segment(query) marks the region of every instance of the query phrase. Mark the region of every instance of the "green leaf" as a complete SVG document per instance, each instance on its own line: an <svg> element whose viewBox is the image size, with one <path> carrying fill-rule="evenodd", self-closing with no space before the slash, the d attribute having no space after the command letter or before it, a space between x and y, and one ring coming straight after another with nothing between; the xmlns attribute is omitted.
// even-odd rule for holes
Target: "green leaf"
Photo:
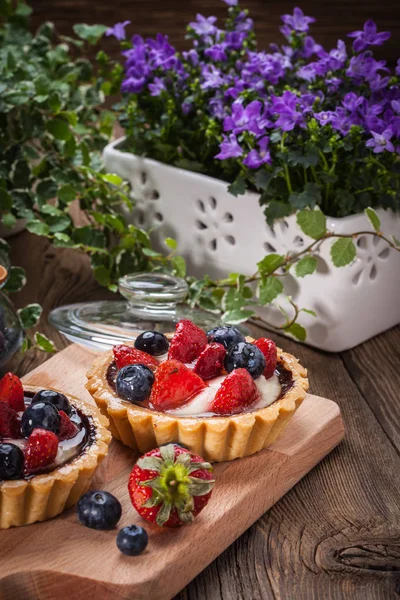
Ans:
<svg viewBox="0 0 400 600"><path fill-rule="evenodd" d="M48 178L41 181L38 185L36 191L37 195L41 204L55 197L58 191L58 187L57 182L50 178Z"/></svg>
<svg viewBox="0 0 400 600"><path fill-rule="evenodd" d="M182 277L183 279L186 275L186 263L185 259L181 256L175 256L171 258L171 262L173 265L175 273L178 277Z"/></svg>
<svg viewBox="0 0 400 600"><path fill-rule="evenodd" d="M29 17L32 13L32 8L23 2L20 1L15 9L14 14L21 17Z"/></svg>
<svg viewBox="0 0 400 600"><path fill-rule="evenodd" d="M368 207L364 211L370 222L374 230L378 233L380 232L381 224L380 220L375 210L370 207Z"/></svg>
<svg viewBox="0 0 400 600"><path fill-rule="evenodd" d="M13 167L13 179L14 187L19 188L28 188L30 185L30 180L31 172L28 164L26 160L22 159L16 162Z"/></svg>
<svg viewBox="0 0 400 600"><path fill-rule="evenodd" d="M258 289L258 295L260 304L264 305L269 304L283 291L283 285L280 279L273 276L268 277L264 278L260 281Z"/></svg>
<svg viewBox="0 0 400 600"><path fill-rule="evenodd" d="M296 264L295 269L296 276L303 277L314 273L317 267L318 261L316 257L312 256L305 256Z"/></svg>
<svg viewBox="0 0 400 600"><path fill-rule="evenodd" d="M392 236L394 244L398 247L400 247L400 240L399 240L394 236Z"/></svg>
<svg viewBox="0 0 400 600"><path fill-rule="evenodd" d="M282 218L289 215L293 210L289 203L281 201L275 200L268 200L268 203L264 211L265 216L268 224L272 226L275 220ZM261 201L265 203L262 196Z"/></svg>
<svg viewBox="0 0 400 600"><path fill-rule="evenodd" d="M258 264L257 262L258 270L262 276L268 275L273 272L285 263L285 257L282 255L271 253L263 258Z"/></svg>
<svg viewBox="0 0 400 600"><path fill-rule="evenodd" d="M22 355L24 353L32 347L32 343L30 339L27 337L26 336L23 340L21 347L21 351Z"/></svg>
<svg viewBox="0 0 400 600"><path fill-rule="evenodd" d="M29 232L33 233L40 236L46 236L50 233L50 229L48 225L45 223L39 220L32 220L27 223L26 228Z"/></svg>
<svg viewBox="0 0 400 600"><path fill-rule="evenodd" d="M311 147L305 152L294 150L288 152L288 159L289 163L295 166L299 165L306 168L310 166L316 166L319 160L319 156L318 151L316 147Z"/></svg>
<svg viewBox="0 0 400 600"><path fill-rule="evenodd" d="M330 253L333 264L337 267L342 267L348 265L353 262L356 257L356 248L351 238L340 238L332 244Z"/></svg>
<svg viewBox="0 0 400 600"><path fill-rule="evenodd" d="M254 183L257 189L260 190L265 191L268 187L269 182L271 181L272 175L265 170L266 169L259 169L256 173L254 177Z"/></svg>
<svg viewBox="0 0 400 600"><path fill-rule="evenodd" d="M0 211L2 212L9 211L12 207L12 197L5 189L1 188L0 189Z"/></svg>
<svg viewBox="0 0 400 600"><path fill-rule="evenodd" d="M108 173L106 174L101 174L100 176L103 181L119 186L123 183L123 179L119 176L115 174Z"/></svg>
<svg viewBox="0 0 400 600"><path fill-rule="evenodd" d="M47 123L47 129L52 136L57 139L65 141L70 139L72 135L67 121L60 117L56 117Z"/></svg>
<svg viewBox="0 0 400 600"><path fill-rule="evenodd" d="M107 30L107 27L99 24L91 25L82 23L80 24L75 24L73 27L75 34L80 38L84 40L93 45L97 43Z"/></svg>
<svg viewBox="0 0 400 600"><path fill-rule="evenodd" d="M303 308L298 312L303 312L310 315L314 317L317 317L317 315L315 311L308 309Z"/></svg>
<svg viewBox="0 0 400 600"><path fill-rule="evenodd" d="M68 215L62 214L55 216L49 216L45 219L51 233L61 232L68 228L71 224L71 220Z"/></svg>
<svg viewBox="0 0 400 600"><path fill-rule="evenodd" d="M43 334L36 332L34 337L37 347L41 350L48 353L52 353L56 352L56 349L54 343L50 340Z"/></svg>
<svg viewBox="0 0 400 600"><path fill-rule="evenodd" d="M305 341L307 336L307 334L305 328L299 324L295 322L290 326L289 327L284 329L285 332L290 334L300 341Z"/></svg>
<svg viewBox="0 0 400 600"><path fill-rule="evenodd" d="M60 96L58 92L54 91L50 94L48 101L50 107L53 112L53 113L57 113L60 111L62 104Z"/></svg>
<svg viewBox="0 0 400 600"><path fill-rule="evenodd" d="M245 193L246 189L246 182L244 178L240 175L228 186L228 192L235 196L241 195Z"/></svg>
<svg viewBox="0 0 400 600"><path fill-rule="evenodd" d="M297 223L303 232L310 237L317 240L323 237L326 232L326 219L324 214L319 209L313 210L304 209L297 213Z"/></svg>
<svg viewBox="0 0 400 600"><path fill-rule="evenodd" d="M18 310L18 314L21 322L24 329L28 329L35 326L38 322L42 313L42 307L38 304L34 303L26 306L22 309Z"/></svg>
<svg viewBox="0 0 400 600"><path fill-rule="evenodd" d="M3 288L6 292L13 293L18 292L26 283L26 277L24 269L20 267L11 266L8 273L8 277L6 283Z"/></svg>
<svg viewBox="0 0 400 600"><path fill-rule="evenodd" d="M228 311L223 314L221 318L222 322L228 324L234 325L239 324L246 321L255 314L253 310L239 309Z"/></svg>
<svg viewBox="0 0 400 600"><path fill-rule="evenodd" d="M321 202L321 193L320 186L315 183L307 183L301 193L292 193L289 198L289 201L292 206L297 209L309 208L313 208Z"/></svg>
<svg viewBox="0 0 400 600"><path fill-rule="evenodd" d="M94 276L96 280L100 285L104 286L108 286L110 282L110 272L108 268L103 265L98 266L93 269Z"/></svg>
<svg viewBox="0 0 400 600"><path fill-rule="evenodd" d="M233 311L237 309L242 309L247 303L247 301L240 293L236 288L229 288L223 297L221 302L223 310L229 312Z"/></svg>
<svg viewBox="0 0 400 600"><path fill-rule="evenodd" d="M167 237L164 241L167 246L168 247L173 250L176 250L177 248L177 244L176 240L173 239L169 237Z"/></svg>
<svg viewBox="0 0 400 600"><path fill-rule="evenodd" d="M6 227L11 228L15 225L17 220L15 216L11 213L4 213L1 219L2 224Z"/></svg>
<svg viewBox="0 0 400 600"><path fill-rule="evenodd" d="M64 233L57 232L54 234L53 245L57 247L74 247L75 245L74 243L68 235Z"/></svg>
<svg viewBox="0 0 400 600"><path fill-rule="evenodd" d="M105 236L103 232L97 229L95 229L89 226L86 226L75 228L71 234L71 237L74 243L89 247L103 249L106 245L106 240Z"/></svg>
<svg viewBox="0 0 400 600"><path fill-rule="evenodd" d="M143 254L151 258L157 257L161 257L162 255L158 252L150 248L145 248L147 247L143 248L142 249Z"/></svg>

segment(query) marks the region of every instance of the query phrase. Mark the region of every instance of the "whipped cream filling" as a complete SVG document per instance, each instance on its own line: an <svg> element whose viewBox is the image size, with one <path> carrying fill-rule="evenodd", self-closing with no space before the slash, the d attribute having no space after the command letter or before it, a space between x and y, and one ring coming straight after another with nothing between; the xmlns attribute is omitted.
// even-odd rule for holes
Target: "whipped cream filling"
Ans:
<svg viewBox="0 0 400 600"><path fill-rule="evenodd" d="M207 381L207 387L197 394L183 406L175 409L164 411L168 414L178 416L199 416L208 417L216 414L210 410L212 402L221 384L226 376L220 376ZM271 378L267 379L262 375L254 381L259 392L259 399L253 405L246 408L246 412L250 412L254 410L258 410L271 404L278 399L281 392L281 385L278 377L275 373Z"/></svg>
<svg viewBox="0 0 400 600"><path fill-rule="evenodd" d="M55 461L50 465L46 466L46 471L50 470L62 465L79 455L83 444L84 444L86 435L86 429L83 427L73 438L59 442L57 454ZM18 446L23 452L27 443L27 439L12 439L4 438L1 443L9 443Z"/></svg>

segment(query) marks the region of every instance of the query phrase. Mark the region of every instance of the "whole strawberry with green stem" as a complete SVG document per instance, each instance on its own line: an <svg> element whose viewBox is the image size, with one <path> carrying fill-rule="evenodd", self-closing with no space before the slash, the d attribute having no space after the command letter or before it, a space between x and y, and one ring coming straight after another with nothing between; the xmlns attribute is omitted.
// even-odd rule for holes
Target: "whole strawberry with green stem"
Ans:
<svg viewBox="0 0 400 600"><path fill-rule="evenodd" d="M201 457L182 447L177 444L168 444L147 453L138 460L131 473L128 485L129 494L133 505L141 517L160 526L174 527L191 522L207 504L210 498L215 481L212 474L213 469L210 463L204 461Z"/></svg>

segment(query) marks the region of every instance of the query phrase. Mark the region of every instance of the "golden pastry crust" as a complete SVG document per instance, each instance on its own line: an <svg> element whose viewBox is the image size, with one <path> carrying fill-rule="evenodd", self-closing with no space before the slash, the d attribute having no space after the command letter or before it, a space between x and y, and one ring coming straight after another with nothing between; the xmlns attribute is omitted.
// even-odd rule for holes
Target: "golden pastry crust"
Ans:
<svg viewBox="0 0 400 600"><path fill-rule="evenodd" d="M291 417L302 402L308 388L307 371L299 363L295 357L278 349L278 362L292 373L293 385L282 397L267 407L251 412L228 416L196 417L178 417L131 404L119 398L107 382L107 369L114 358L111 350L98 357L87 374L87 388L102 413L108 417L111 431L114 437L141 454L165 443L175 442L183 444L206 460L218 462L239 458L250 455L272 444L283 431Z"/></svg>
<svg viewBox="0 0 400 600"><path fill-rule="evenodd" d="M109 422L99 411L96 407L67 393L69 401L84 414L90 418L93 441L84 448L81 454L64 465L57 467L49 473L37 475L28 480L9 480L0 482L0 529L6 529L13 526L27 525L39 521L44 521L53 517L74 505L90 486L92 476L96 468L107 454L112 437L107 428ZM24 389L29 392L36 392L43 388L35 386L24 385Z"/></svg>

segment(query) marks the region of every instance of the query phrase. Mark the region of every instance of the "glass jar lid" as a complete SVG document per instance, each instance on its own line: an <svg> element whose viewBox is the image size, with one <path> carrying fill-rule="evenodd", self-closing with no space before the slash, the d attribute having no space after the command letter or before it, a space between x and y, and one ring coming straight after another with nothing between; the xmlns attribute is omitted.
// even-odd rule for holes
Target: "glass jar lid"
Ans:
<svg viewBox="0 0 400 600"><path fill-rule="evenodd" d="M167 274L157 273L140 273L122 277L119 281L119 291L126 300L88 302L68 305L54 309L49 316L49 322L71 341L98 350L105 350L116 344L129 342L145 330L155 330L165 333L174 331L176 323L182 319L189 319L206 331L220 323L219 316L198 308L192 308L183 303L188 293L188 286L185 280ZM240 325L243 333L248 334L248 330Z"/></svg>

